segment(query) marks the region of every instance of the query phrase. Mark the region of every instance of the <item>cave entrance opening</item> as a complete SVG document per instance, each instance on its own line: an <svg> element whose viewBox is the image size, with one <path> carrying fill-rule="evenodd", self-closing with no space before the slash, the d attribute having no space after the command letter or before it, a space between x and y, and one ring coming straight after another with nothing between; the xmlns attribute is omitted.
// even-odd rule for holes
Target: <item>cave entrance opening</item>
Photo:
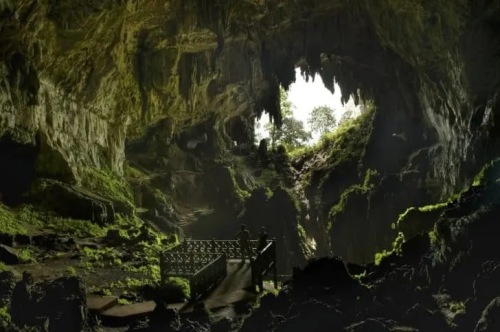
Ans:
<svg viewBox="0 0 500 332"><path fill-rule="evenodd" d="M283 118L283 125L280 131L276 129L267 116L263 116L255 121L255 136L257 145L263 139L268 140L268 146L273 147L282 144L290 151L303 147L313 145L319 142L322 136L333 133L346 121L361 115L361 106L356 106L352 98L344 105L341 100L342 94L339 85L334 81L335 90L333 94L325 86L319 74L308 78L302 76L300 68L296 68L296 81L290 87L288 91L281 89L281 106Z"/></svg>
<svg viewBox="0 0 500 332"><path fill-rule="evenodd" d="M33 144L29 143L25 144L19 143L11 137L7 135L0 138L0 196L3 202L9 206L13 206L23 202L23 194L29 191L32 183L36 177L36 159L40 149L39 144Z"/></svg>

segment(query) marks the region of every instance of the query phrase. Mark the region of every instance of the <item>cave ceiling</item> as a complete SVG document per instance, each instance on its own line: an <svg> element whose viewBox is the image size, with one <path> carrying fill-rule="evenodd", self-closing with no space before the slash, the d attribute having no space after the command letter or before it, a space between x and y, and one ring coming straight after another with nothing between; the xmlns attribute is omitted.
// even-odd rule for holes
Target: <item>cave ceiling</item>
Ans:
<svg viewBox="0 0 500 332"><path fill-rule="evenodd" d="M489 61L474 66L474 70L499 70L498 62L491 50L474 33L482 36L499 21L495 18L500 6L493 1L346 0L280 0L270 1L198 0L98 1L13 0L0 2L0 121L2 128L21 128L29 135L39 131L48 143L73 162L99 163L98 155L71 156L70 147L113 146L116 151L108 163L117 168L123 158L123 140L144 135L146 129L164 119L168 119L168 135L173 136L200 123L216 118L215 127L241 115L248 118L266 112L275 123L280 124L279 86L289 87L295 80L295 69L298 65L306 77L319 74L332 92L334 78L341 88L344 102L351 96L374 100L380 108L398 107L398 111L424 119L438 141L454 141L446 154L465 155L472 139L469 123L473 112L492 102L498 78L492 77L472 86L474 73L466 65L479 60L466 47L474 42L476 51L483 49Z"/></svg>

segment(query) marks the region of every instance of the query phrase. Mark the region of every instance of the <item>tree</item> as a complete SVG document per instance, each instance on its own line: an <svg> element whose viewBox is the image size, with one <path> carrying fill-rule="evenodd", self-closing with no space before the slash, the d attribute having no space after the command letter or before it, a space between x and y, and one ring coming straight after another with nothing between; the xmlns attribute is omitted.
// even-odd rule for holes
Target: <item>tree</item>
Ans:
<svg viewBox="0 0 500 332"><path fill-rule="evenodd" d="M308 120L308 124L310 125L312 131L320 134L321 135L325 134L325 133L333 131L337 123L334 113L333 109L325 105L323 106L315 107L311 112L310 116Z"/></svg>
<svg viewBox="0 0 500 332"><path fill-rule="evenodd" d="M287 147L292 149L300 147L304 145L312 138L311 133L305 130L303 122L293 117L294 106L288 99L287 92L280 88L282 123L280 130L272 123L266 123L265 128L269 133L272 148L279 144L283 144Z"/></svg>
<svg viewBox="0 0 500 332"><path fill-rule="evenodd" d="M344 113L343 113L339 122L339 126L352 119L358 116L359 115L359 111L357 107L355 105L352 99L345 105L344 109Z"/></svg>
<svg viewBox="0 0 500 332"><path fill-rule="evenodd" d="M305 130L303 122L293 117L288 117L283 119L282 127L280 130L281 134L278 140L279 143L284 145L292 149L304 146L312 137L311 132Z"/></svg>

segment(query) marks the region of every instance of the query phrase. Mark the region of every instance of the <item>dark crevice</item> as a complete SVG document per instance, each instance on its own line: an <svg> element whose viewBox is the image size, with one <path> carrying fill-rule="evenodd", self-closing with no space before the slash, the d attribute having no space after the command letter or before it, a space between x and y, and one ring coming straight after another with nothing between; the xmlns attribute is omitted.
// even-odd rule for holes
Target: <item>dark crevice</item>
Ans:
<svg viewBox="0 0 500 332"><path fill-rule="evenodd" d="M17 205L23 201L23 194L30 190L31 185L36 177L36 159L40 149L38 144L34 145L20 144L8 136L2 136L0 140L0 195L4 203L8 205Z"/></svg>

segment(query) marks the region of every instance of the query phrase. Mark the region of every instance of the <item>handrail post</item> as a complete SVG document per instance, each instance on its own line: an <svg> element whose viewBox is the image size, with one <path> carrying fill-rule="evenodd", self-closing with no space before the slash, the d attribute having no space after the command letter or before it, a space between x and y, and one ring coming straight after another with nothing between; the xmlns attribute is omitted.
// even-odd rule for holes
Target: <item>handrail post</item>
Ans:
<svg viewBox="0 0 500 332"><path fill-rule="evenodd" d="M195 273L196 271L196 269L194 267L194 252L190 252L189 255L189 269L190 273Z"/></svg>
<svg viewBox="0 0 500 332"><path fill-rule="evenodd" d="M164 285L165 283L165 260L164 253L162 250L160 253L160 272L161 284Z"/></svg>
<svg viewBox="0 0 500 332"><path fill-rule="evenodd" d="M276 243L276 239L275 236L272 240L273 252L273 272L274 276L273 277L274 285L275 289L278 289L277 266L277 252Z"/></svg>
<svg viewBox="0 0 500 332"><path fill-rule="evenodd" d="M216 243L215 238L212 238L211 243L212 246L211 253L216 253Z"/></svg>

